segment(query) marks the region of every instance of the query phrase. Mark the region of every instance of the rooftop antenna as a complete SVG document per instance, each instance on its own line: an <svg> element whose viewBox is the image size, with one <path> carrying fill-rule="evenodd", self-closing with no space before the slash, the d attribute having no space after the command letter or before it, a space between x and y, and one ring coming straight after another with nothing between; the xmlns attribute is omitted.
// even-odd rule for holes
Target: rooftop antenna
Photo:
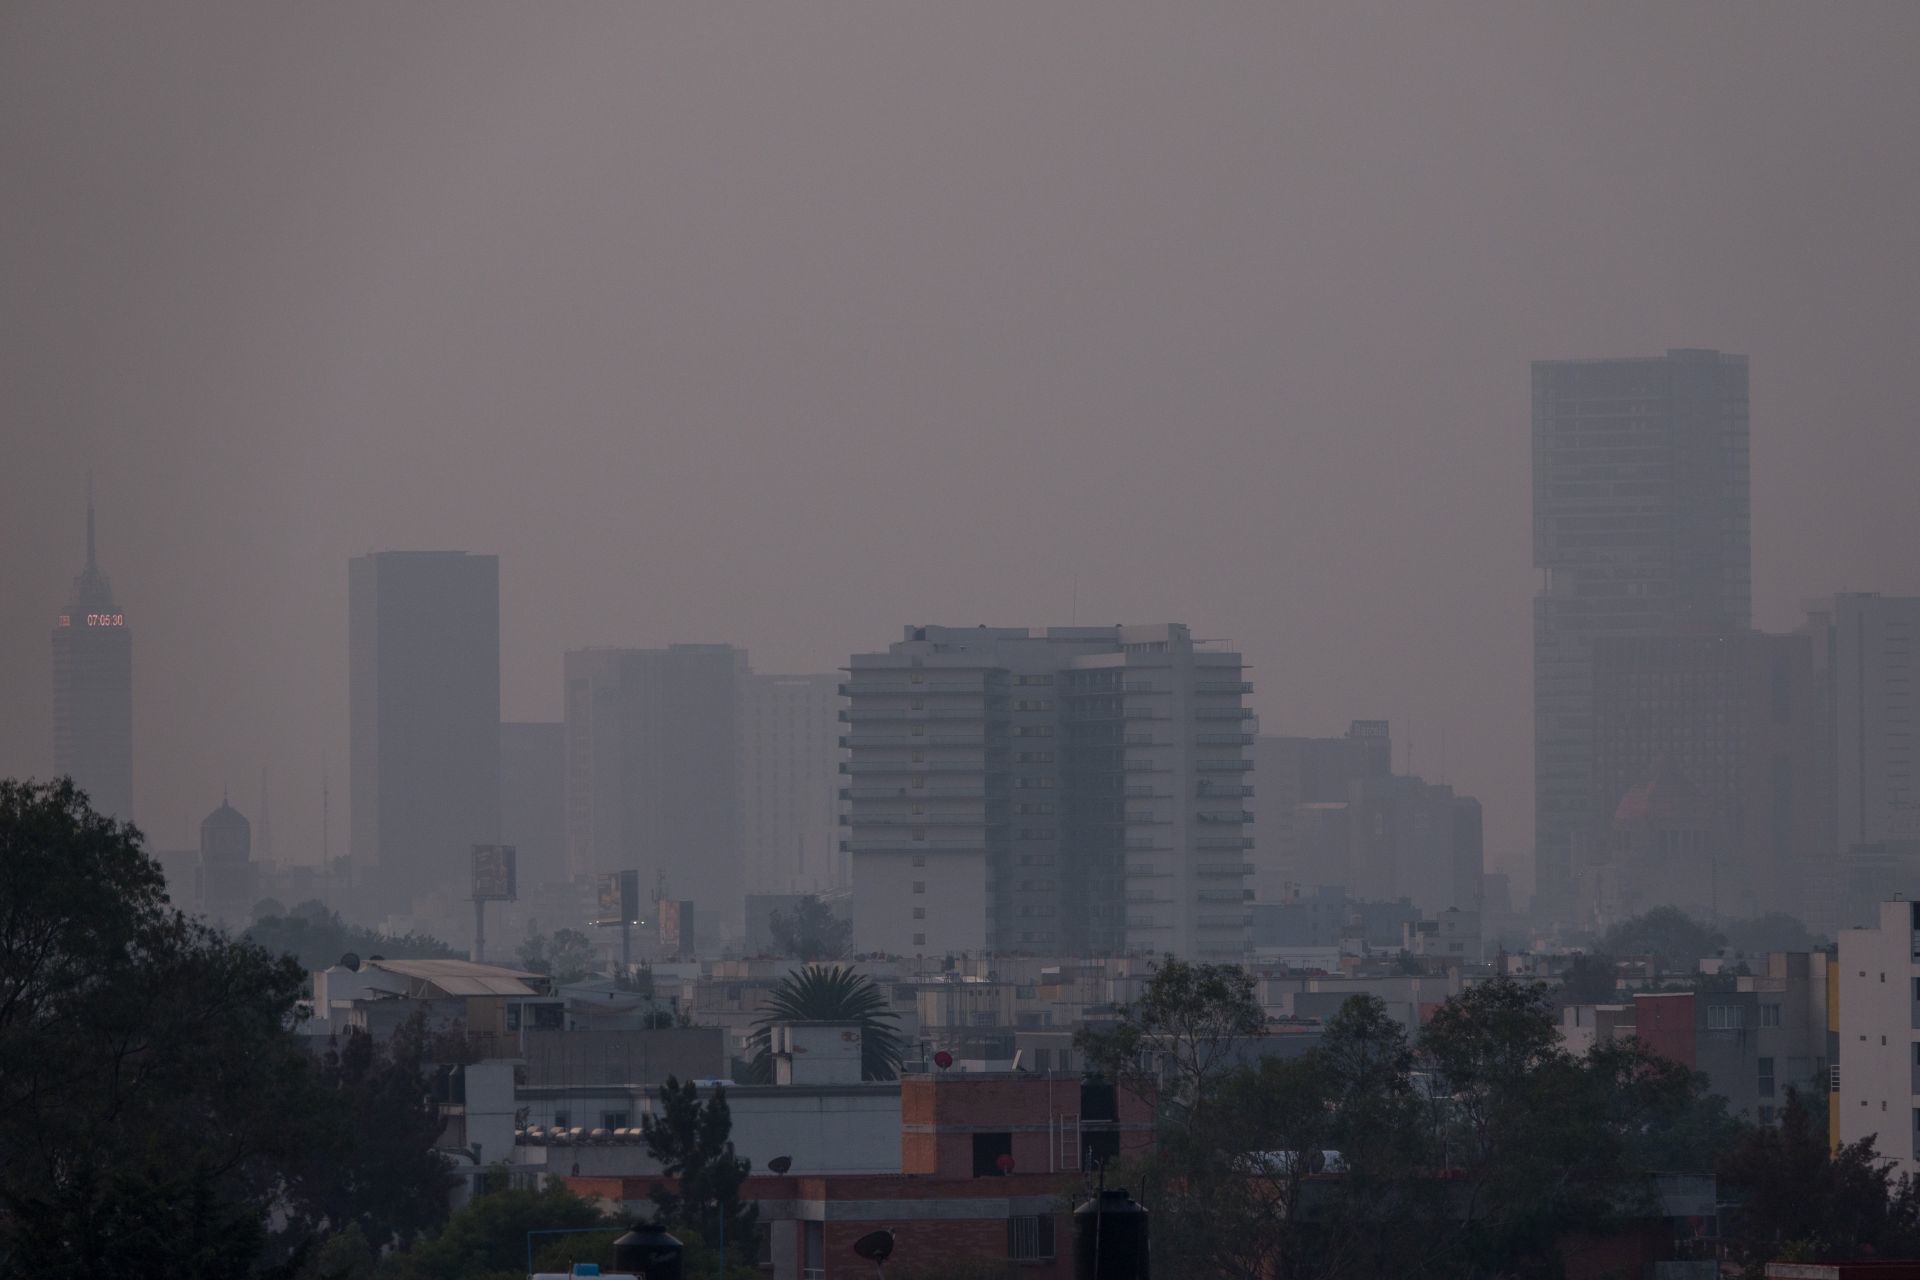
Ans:
<svg viewBox="0 0 1920 1280"><path fill-rule="evenodd" d="M89 467L86 478L87 508L86 528L87 532L87 550L86 567L90 572L96 568L95 510L92 472Z"/></svg>

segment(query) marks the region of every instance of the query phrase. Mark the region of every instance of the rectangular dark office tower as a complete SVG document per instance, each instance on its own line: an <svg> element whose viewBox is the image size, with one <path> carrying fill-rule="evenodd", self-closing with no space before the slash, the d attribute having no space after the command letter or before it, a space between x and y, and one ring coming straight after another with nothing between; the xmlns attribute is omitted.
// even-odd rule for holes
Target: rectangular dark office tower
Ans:
<svg viewBox="0 0 1920 1280"><path fill-rule="evenodd" d="M1592 646L1597 637L1739 631L1750 626L1750 503L1747 359L1710 350L1678 349L1656 357L1535 362L1532 367L1533 560L1541 575L1534 603L1534 648L1536 916L1563 920L1572 911L1576 876L1595 839Z"/></svg>
<svg viewBox="0 0 1920 1280"><path fill-rule="evenodd" d="M351 806L351 852L356 883L390 896L392 908L403 910L417 897L437 889L464 898L472 844L498 842L500 792L499 559L462 552L394 551L360 556L349 563L349 669Z"/></svg>

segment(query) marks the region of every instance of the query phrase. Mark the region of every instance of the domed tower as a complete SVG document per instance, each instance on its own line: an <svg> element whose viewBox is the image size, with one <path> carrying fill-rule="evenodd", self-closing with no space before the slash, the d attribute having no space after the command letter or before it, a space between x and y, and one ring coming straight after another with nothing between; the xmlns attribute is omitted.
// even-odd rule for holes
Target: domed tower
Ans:
<svg viewBox="0 0 1920 1280"><path fill-rule="evenodd" d="M208 917L236 927L244 926L250 922L249 914L257 896L257 871L251 859L251 825L246 817L230 805L224 795L221 806L209 814L201 824L199 875L202 907Z"/></svg>

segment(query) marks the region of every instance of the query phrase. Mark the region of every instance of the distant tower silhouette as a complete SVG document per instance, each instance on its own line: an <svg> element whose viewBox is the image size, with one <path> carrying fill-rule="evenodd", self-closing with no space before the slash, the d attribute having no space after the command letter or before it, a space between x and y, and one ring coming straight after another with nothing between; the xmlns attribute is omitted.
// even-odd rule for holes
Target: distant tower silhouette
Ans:
<svg viewBox="0 0 1920 1280"><path fill-rule="evenodd" d="M124 821L132 818L132 633L97 562L94 501L89 477L86 524L86 563L74 582L69 603L57 619L51 636L53 692L53 749L55 774L71 776L90 798L95 810Z"/></svg>

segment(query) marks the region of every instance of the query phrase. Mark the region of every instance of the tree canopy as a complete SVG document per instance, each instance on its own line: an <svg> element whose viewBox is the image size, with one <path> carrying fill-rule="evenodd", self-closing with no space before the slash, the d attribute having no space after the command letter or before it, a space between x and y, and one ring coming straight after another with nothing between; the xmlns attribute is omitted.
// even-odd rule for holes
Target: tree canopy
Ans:
<svg viewBox="0 0 1920 1280"><path fill-rule="evenodd" d="M770 921L770 929L775 943L782 953L809 962L841 959L846 955L851 941L852 921L836 915L817 895L806 895L796 904L792 913L774 911Z"/></svg>
<svg viewBox="0 0 1920 1280"><path fill-rule="evenodd" d="M1608 930L1601 941L1601 950L1617 957L1651 955L1661 971L1692 972L1700 959L1714 957L1727 941L1726 937L1706 924L1695 920L1676 907L1662 906L1617 924Z"/></svg>
<svg viewBox="0 0 1920 1280"><path fill-rule="evenodd" d="M898 1029L898 1018L872 979L844 966L815 964L788 973L771 991L755 1024L747 1070L747 1082L764 1083L772 1081L771 1025L782 1022L854 1022L862 1029L862 1079L888 1081L897 1077L905 1046Z"/></svg>
<svg viewBox="0 0 1920 1280"><path fill-rule="evenodd" d="M445 1215L428 1118L420 1113L421 1081L392 1077L379 1053L343 1047L361 1065L323 1067L291 1031L305 976L297 962L190 920L168 905L160 872L134 829L94 814L70 782L37 785L0 780L0 1257L24 1274L49 1277L118 1274L225 1279L301 1262L320 1234L357 1222L370 1239L403 1240ZM403 1171L423 1181L414 1194L341 1195L338 1184L380 1177L372 1163L404 1157ZM384 1125L406 1149L376 1148Z"/></svg>
<svg viewBox="0 0 1920 1280"><path fill-rule="evenodd" d="M261 914L257 906L254 922L245 930L245 936L272 954L294 956L303 971L310 972L331 966L349 951L364 957L376 955L394 959L425 959L455 957L455 951L442 941L425 934L386 935L364 927L348 924L334 911L318 900L308 899L281 914ZM258 906L278 906L270 898Z"/></svg>
<svg viewBox="0 0 1920 1280"><path fill-rule="evenodd" d="M591 939L583 932L568 928L559 928L551 935L535 934L527 939L518 950L518 960L526 971L550 976L556 986L583 981L596 976L600 971L599 961Z"/></svg>

